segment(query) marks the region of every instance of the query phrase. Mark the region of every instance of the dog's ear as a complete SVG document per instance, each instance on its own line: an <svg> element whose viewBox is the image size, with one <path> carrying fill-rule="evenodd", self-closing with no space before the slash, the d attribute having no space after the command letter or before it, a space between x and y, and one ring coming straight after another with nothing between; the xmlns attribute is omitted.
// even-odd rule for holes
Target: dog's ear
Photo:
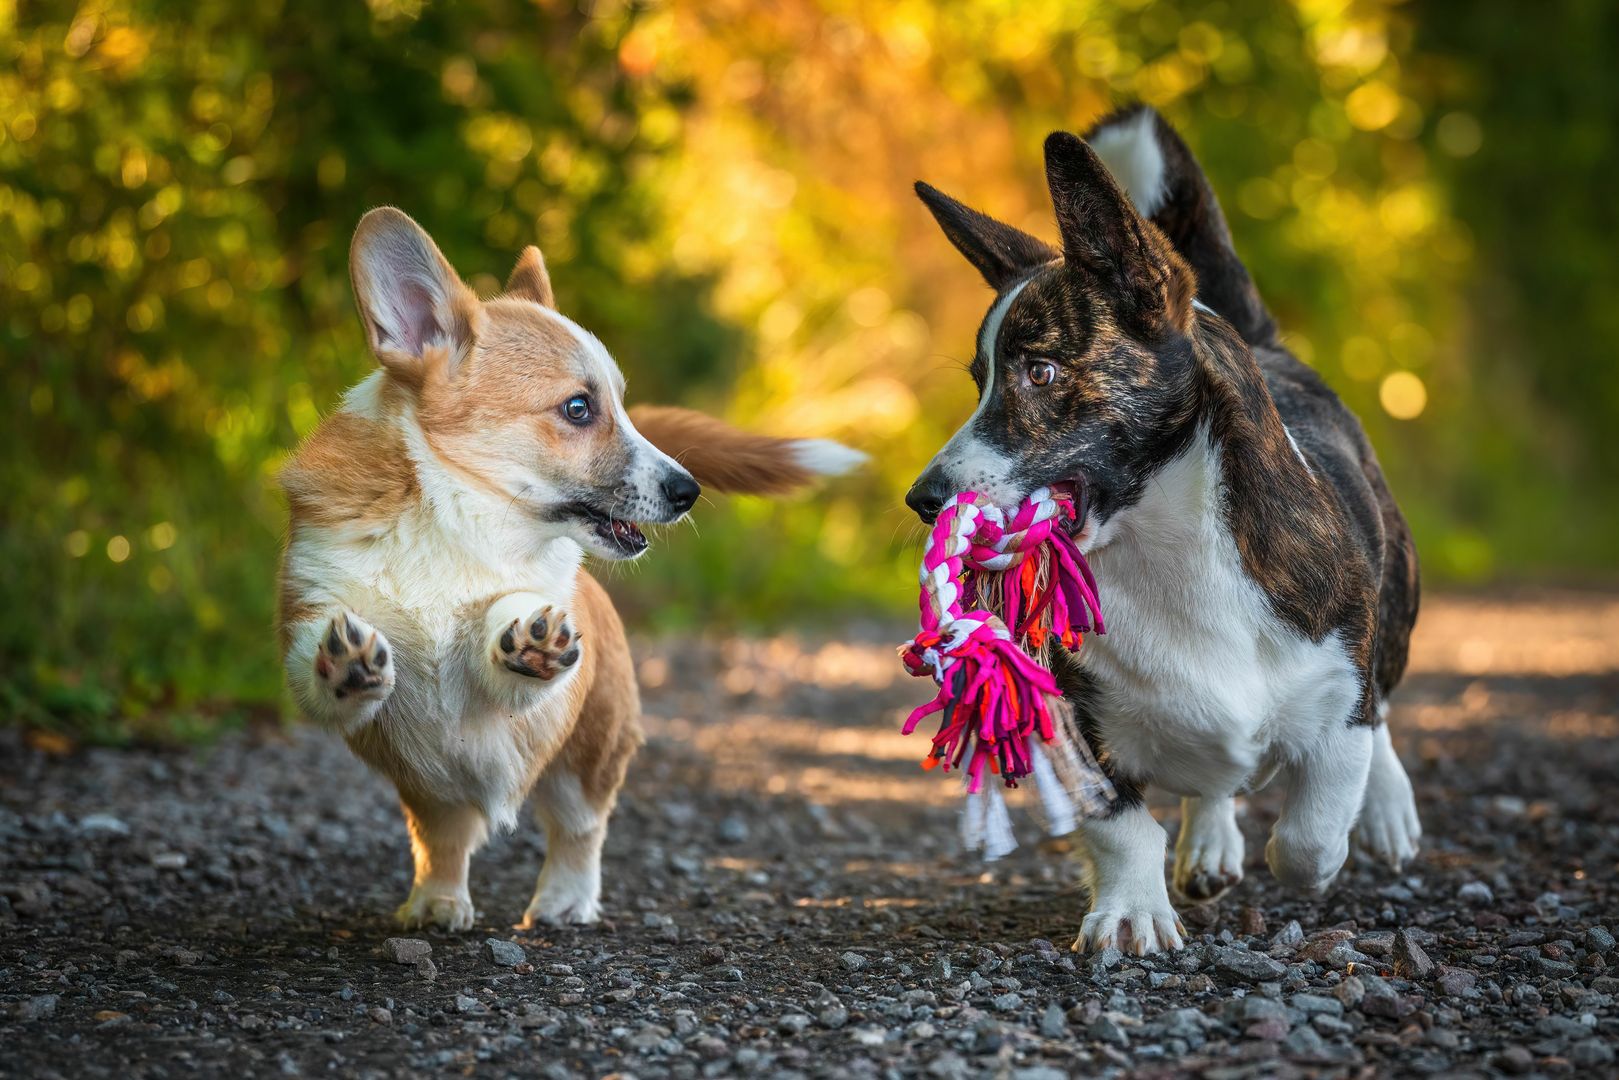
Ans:
<svg viewBox="0 0 1619 1080"><path fill-rule="evenodd" d="M1184 331L1189 324L1196 285L1193 273L1158 229L1142 218L1096 153L1081 139L1064 131L1050 134L1045 143L1047 175L1063 246L1063 258L1069 267L1098 281L1112 293L1120 315L1144 329L1160 328L1166 323Z"/></svg>
<svg viewBox="0 0 1619 1080"><path fill-rule="evenodd" d="M986 281L998 292L1035 268L1057 260L1060 256L1054 248L1033 236L972 209L924 182L915 183L916 192L932 214L949 240L979 271Z"/></svg>
<svg viewBox="0 0 1619 1080"><path fill-rule="evenodd" d="M475 294L464 284L426 232L403 212L389 206L370 210L359 222L351 247L350 268L354 291L371 349L385 368L409 381L419 381L428 363L441 360L450 368L460 362L472 344L480 308Z"/></svg>
<svg viewBox="0 0 1619 1080"><path fill-rule="evenodd" d="M553 290L544 258L538 247L531 245L524 249L506 284L505 291L509 296L534 302L546 307L555 309L556 305Z"/></svg>

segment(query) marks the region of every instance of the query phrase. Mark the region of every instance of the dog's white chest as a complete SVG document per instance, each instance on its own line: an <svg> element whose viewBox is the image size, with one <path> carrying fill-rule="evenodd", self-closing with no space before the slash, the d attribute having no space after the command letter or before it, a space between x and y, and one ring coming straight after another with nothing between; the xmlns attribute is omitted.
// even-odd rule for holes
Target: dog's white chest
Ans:
<svg viewBox="0 0 1619 1080"><path fill-rule="evenodd" d="M532 778L532 747L559 741L571 719L570 697L565 691L577 668L513 696L494 698L472 667L491 663L485 613L495 598L522 593L525 610L548 604L563 612L570 608L581 556L577 546L525 563L482 556L441 533L424 514L420 520L405 519L390 533L370 541L325 543L315 536L293 542L301 570L334 584L337 603L365 614L393 645L396 688L370 727L386 741L414 788L448 802L476 802L497 827L510 825Z"/></svg>
<svg viewBox="0 0 1619 1080"><path fill-rule="evenodd" d="M1234 793L1270 759L1313 739L1325 723L1346 723L1359 689L1353 665L1336 634L1314 643L1276 618L1262 590L1244 571L1240 555L1218 505L1219 455L1205 442L1165 467L1138 505L1119 513L1105 525L1089 558L1097 579L1109 633L1087 639L1079 657L1100 687L1094 705L1101 736L1121 772L1185 795L1218 795Z"/></svg>

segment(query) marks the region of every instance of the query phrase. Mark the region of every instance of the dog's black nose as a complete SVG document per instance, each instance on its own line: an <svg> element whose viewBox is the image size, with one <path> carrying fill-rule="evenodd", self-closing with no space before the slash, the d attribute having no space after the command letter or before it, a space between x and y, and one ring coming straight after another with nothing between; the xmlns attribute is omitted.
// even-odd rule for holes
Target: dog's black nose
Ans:
<svg viewBox="0 0 1619 1080"><path fill-rule="evenodd" d="M677 512L685 512L694 505L701 491L700 485L689 475L677 474L665 480L662 485L663 494L670 506Z"/></svg>
<svg viewBox="0 0 1619 1080"><path fill-rule="evenodd" d="M931 524L935 521L951 493L945 490L944 485L936 478L924 473L913 485L907 494L905 502L925 523Z"/></svg>

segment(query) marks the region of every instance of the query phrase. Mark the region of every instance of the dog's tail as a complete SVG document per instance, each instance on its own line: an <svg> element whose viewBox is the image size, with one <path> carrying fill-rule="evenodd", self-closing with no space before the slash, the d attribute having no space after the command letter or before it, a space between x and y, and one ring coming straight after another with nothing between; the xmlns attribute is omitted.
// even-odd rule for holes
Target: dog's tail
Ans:
<svg viewBox="0 0 1619 1080"><path fill-rule="evenodd" d="M650 442L683 465L703 487L726 493L769 495L783 495L807 484L818 475L837 475L848 471L865 460L865 455L828 439L782 439L741 431L718 419L686 408L642 405L628 410L632 423Z"/></svg>
<svg viewBox="0 0 1619 1080"><path fill-rule="evenodd" d="M1134 104L1102 118L1084 137L1133 200L1139 212L1159 228L1193 269L1198 283L1198 299L1232 324L1250 346L1276 343L1277 327L1234 248L1227 222L1203 171L1180 136L1152 107Z"/></svg>

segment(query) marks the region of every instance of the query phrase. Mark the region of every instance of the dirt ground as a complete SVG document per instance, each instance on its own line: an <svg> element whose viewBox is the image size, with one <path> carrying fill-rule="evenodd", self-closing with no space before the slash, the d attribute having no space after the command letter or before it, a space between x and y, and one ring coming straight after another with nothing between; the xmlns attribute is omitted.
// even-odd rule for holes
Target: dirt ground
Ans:
<svg viewBox="0 0 1619 1080"><path fill-rule="evenodd" d="M993 865L958 852L955 784L917 767L926 741L897 734L903 713L928 693L900 672L891 649L903 626L854 626L842 638L638 642L650 740L635 764L607 846L604 923L568 932L514 932L543 855L535 828L497 839L473 865L480 925L467 935L399 934L387 917L408 890L409 853L390 789L315 730L230 737L206 752L92 751L51 757L7 731L0 743L0 1074L29 1077L242 1075L845 1076L1198 1076L1616 1074L1619 884L1619 598L1554 592L1507 599L1441 598L1428 603L1391 728L1416 785L1425 831L1423 855L1402 877L1352 864L1323 899L1284 894L1263 869L1263 842L1278 796L1264 791L1245 808L1249 879L1217 906L1181 909L1192 938L1186 951L1145 960L1068 952L1087 902L1067 841L1045 839L1014 799L1023 847ZM404 935L428 943L431 963L395 962L420 946L387 941ZM1179 808L1155 804L1172 835Z"/></svg>

